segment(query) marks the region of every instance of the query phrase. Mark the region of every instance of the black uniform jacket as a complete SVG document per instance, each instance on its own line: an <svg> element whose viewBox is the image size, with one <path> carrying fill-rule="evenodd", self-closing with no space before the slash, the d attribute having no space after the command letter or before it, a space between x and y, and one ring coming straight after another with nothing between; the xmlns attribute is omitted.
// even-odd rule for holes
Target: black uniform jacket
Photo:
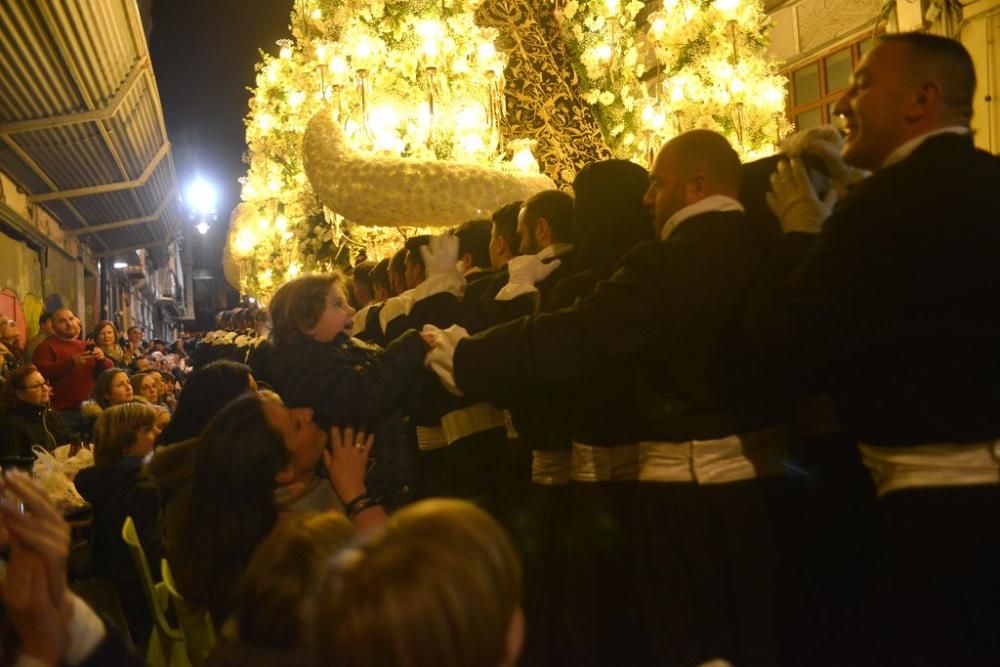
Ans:
<svg viewBox="0 0 1000 667"><path fill-rule="evenodd" d="M743 296L762 258L762 242L750 230L743 215L737 212L711 212L692 217L678 226L667 240L642 243L627 254L612 278L598 285L595 292L568 308L507 323L461 341L455 350L455 379L466 394L486 396L500 388L515 388L524 382L553 383L590 377L606 370L627 366L633 370L633 388L643 422L636 435L647 440L682 440L719 438L740 431L740 396L733 394L734 379L727 375L730 339L738 321Z"/></svg>
<svg viewBox="0 0 1000 667"><path fill-rule="evenodd" d="M928 138L906 159L879 171L855 187L824 224L820 235L785 234L777 260L791 269L785 292L791 307L800 349L809 353L806 362L826 370L842 426L862 442L887 446L1000 438L1000 158L975 148L969 136L945 134Z"/></svg>

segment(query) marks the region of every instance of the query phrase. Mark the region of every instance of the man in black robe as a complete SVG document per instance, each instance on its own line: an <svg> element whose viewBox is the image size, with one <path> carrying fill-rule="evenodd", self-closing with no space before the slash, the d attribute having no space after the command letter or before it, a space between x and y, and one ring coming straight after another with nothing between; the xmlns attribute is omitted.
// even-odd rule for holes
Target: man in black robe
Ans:
<svg viewBox="0 0 1000 667"><path fill-rule="evenodd" d="M993 519L1000 504L1000 246L1000 158L975 148L969 129L976 80L972 60L960 42L928 34L905 33L883 36L859 64L850 87L834 109L848 120L842 162L875 172L855 186L830 214L829 202L819 202L796 160L781 168L773 180L772 206L786 230L774 262L786 264L789 276L784 286L805 365L824 369L839 421L857 442L878 490L883 548L880 587L882 602L871 628L884 655L875 657L880 664L995 664L1000 651L1000 536ZM838 157L830 145L815 145L835 165Z"/></svg>

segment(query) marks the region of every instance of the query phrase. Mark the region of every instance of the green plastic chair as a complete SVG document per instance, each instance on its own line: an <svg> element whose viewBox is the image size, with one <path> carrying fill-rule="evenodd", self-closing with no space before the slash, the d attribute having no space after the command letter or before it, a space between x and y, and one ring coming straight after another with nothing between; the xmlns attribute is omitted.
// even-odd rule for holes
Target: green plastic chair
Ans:
<svg viewBox="0 0 1000 667"><path fill-rule="evenodd" d="M131 517L126 517L122 530L122 537L129 548L139 574L153 620L153 628L150 638L146 658L146 663L152 667L192 667L187 652L185 638L182 630L172 626L166 617L169 594L164 583L154 584L152 579L146 558L133 521Z"/></svg>
<svg viewBox="0 0 1000 667"><path fill-rule="evenodd" d="M161 559L161 566L162 580L179 623L184 634L187 648L188 656L193 667L202 667L216 642L215 630L210 616L207 612L193 609L187 605L177 589L169 563L166 559Z"/></svg>

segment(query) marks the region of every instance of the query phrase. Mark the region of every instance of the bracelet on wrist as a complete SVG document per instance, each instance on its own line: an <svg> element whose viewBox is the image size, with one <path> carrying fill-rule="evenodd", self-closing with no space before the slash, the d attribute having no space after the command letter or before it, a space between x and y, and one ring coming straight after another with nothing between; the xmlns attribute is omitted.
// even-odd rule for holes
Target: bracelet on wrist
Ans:
<svg viewBox="0 0 1000 667"><path fill-rule="evenodd" d="M363 511L379 504L377 500L367 495L363 495L345 506L345 513L349 519L353 519Z"/></svg>

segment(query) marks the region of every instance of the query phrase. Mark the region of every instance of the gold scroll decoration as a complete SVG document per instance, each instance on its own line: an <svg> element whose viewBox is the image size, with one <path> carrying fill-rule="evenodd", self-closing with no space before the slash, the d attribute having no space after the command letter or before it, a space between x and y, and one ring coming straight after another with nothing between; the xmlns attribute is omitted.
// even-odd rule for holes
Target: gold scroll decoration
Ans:
<svg viewBox="0 0 1000 667"><path fill-rule="evenodd" d="M478 25L493 27L500 32L494 46L509 57L505 77L506 114L501 126L505 140L527 138L537 141L536 157L543 171L562 189L569 190L577 172L587 164L614 157L604 138L589 106L582 97L578 88L579 83L553 12L552 0L485 0L475 13Z"/></svg>

